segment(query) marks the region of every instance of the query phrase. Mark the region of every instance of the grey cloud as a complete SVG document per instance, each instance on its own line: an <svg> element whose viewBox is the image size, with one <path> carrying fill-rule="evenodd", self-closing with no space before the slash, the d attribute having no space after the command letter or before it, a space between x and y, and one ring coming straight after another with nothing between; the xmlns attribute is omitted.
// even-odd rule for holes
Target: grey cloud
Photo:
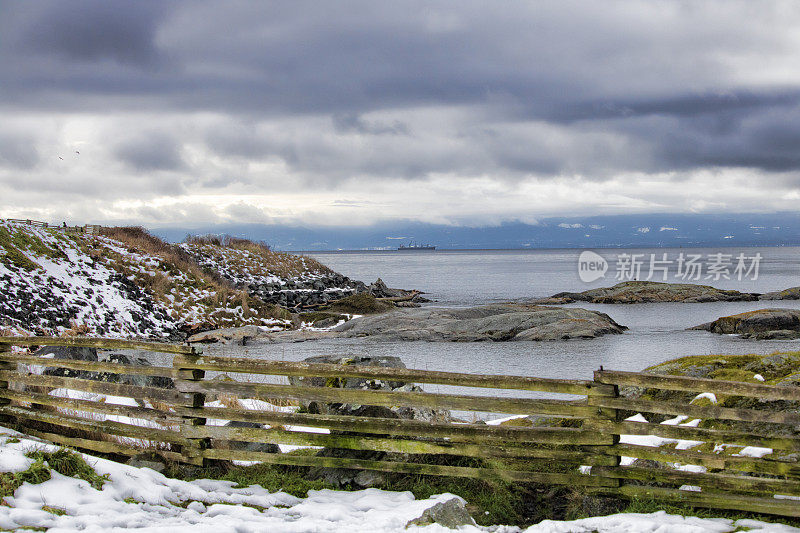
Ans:
<svg viewBox="0 0 800 533"><path fill-rule="evenodd" d="M120 142L116 147L114 153L118 159L139 171L152 171L163 170L172 171L184 168L185 164L181 155L181 146L174 138L158 133L151 133Z"/></svg>
<svg viewBox="0 0 800 533"><path fill-rule="evenodd" d="M335 130L340 133L355 133L373 135L405 135L409 134L409 130L408 125L398 120L388 123L384 123L377 121L370 121L366 120L354 113L335 114L332 119Z"/></svg>
<svg viewBox="0 0 800 533"><path fill-rule="evenodd" d="M461 177L485 176L496 182L581 174L583 180L604 180L629 173L686 173L719 167L757 169L760 183L794 184L779 177L800 170L800 82L794 74L798 60L793 34L800 15L790 2L596 2L560 1L510 4L501 9L477 1L380 3L365 1L321 2L117 2L108 0L21 2L0 1L0 112L22 115L102 117L107 123L111 156L124 163L116 186L127 193L148 187L168 195L192 189L223 190L237 184L268 191L275 180L305 192L338 187L355 180L425 180L436 174L451 176L456 189ZM40 155L21 133L0 139L0 168L35 168ZM263 178L247 169L278 161L285 163L287 176ZM162 114L177 118L156 126L144 122ZM190 148L203 167L183 160ZM151 126L158 134L129 134Z"/></svg>
<svg viewBox="0 0 800 533"><path fill-rule="evenodd" d="M26 19L27 23L17 33L16 48L39 53L53 54L69 60L88 62L108 60L141 66L151 65L158 61L159 54L155 41L157 26L165 12L166 3L150 0L138 1L134 3L99 0L82 0L73 2L52 1L35 3L32 7L33 12Z"/></svg>
<svg viewBox="0 0 800 533"><path fill-rule="evenodd" d="M31 169L39 162L40 156L33 137L27 135L8 131L10 132L0 132L0 167L7 166L11 168L22 170L27 170Z"/></svg>

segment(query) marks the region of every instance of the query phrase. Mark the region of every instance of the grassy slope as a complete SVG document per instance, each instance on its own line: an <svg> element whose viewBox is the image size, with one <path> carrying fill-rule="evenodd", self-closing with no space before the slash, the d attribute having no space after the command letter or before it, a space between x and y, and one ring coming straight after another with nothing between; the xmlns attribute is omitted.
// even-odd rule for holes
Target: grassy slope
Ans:
<svg viewBox="0 0 800 533"><path fill-rule="evenodd" d="M182 320L196 329L214 329L222 327L234 327L249 324L273 323L272 319L289 320L292 314L276 306L267 304L244 291L235 288L216 272L204 269L187 253L178 246L168 244L146 232L143 228L131 227L103 228L102 235L121 244L126 248L101 246L100 251L110 260L114 268L127 276L133 276L137 283L146 288L158 303L168 308L171 316L177 320ZM157 262L150 260L151 268L139 269L141 263L137 256L155 258Z"/></svg>
<svg viewBox="0 0 800 533"><path fill-rule="evenodd" d="M277 281L289 279L312 279L332 274L332 270L312 258L308 257L273 251L267 245L248 240L228 237L224 238L213 236L190 236L180 247L196 258L201 265L214 265L224 277L240 284L270 280Z"/></svg>
<svg viewBox="0 0 800 533"><path fill-rule="evenodd" d="M61 334L71 328L82 334L101 334L117 336L159 336L154 329L138 326L119 312L123 305L140 314L158 314L158 328L211 329L249 324L283 327L290 325L291 314L235 288L217 274L203 269L184 250L159 240L140 228L106 228L100 237L0 222L0 272L5 272L9 279L4 289L13 306L13 293L41 295L41 301L19 303L21 307L30 308L29 320L0 316L0 327L10 334L18 333ZM49 297L53 292L60 298Z"/></svg>

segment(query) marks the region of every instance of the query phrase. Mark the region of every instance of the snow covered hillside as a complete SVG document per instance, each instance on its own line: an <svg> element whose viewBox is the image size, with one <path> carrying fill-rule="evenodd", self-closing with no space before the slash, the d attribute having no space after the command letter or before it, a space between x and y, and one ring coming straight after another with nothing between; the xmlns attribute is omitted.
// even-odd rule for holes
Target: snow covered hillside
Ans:
<svg viewBox="0 0 800 533"><path fill-rule="evenodd" d="M363 282L354 280L333 271L312 258L273 251L265 245L246 240L227 237L208 236L204 237L192 237L179 246L194 258L202 267L216 272L239 288L264 301L289 308L308 306L324 303L358 292L366 292L370 290Z"/></svg>
<svg viewBox="0 0 800 533"><path fill-rule="evenodd" d="M0 221L0 326L5 334L28 334L57 335L71 332L79 334L117 337L180 338L183 332L253 324L270 328L292 327L289 313L237 289L214 273L204 271L186 254L137 229L117 229L113 238L83 234Z"/></svg>

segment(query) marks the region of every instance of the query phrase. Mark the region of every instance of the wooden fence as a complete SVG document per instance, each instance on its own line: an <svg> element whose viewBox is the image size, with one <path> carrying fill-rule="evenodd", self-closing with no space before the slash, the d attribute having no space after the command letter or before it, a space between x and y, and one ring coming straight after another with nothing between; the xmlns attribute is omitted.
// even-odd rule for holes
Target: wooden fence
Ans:
<svg viewBox="0 0 800 533"><path fill-rule="evenodd" d="M0 219L0 221L6 220L4 221L20 224L24 224L35 227L55 229L70 233L86 233L92 235L99 235L101 226L94 224L87 224L83 226L67 226L66 223L62 224L62 225L28 219Z"/></svg>
<svg viewBox="0 0 800 533"><path fill-rule="evenodd" d="M482 375L394 368L320 364L205 356L190 346L85 338L0 338L0 415L19 425L22 430L60 444L96 452L131 455L154 449L168 459L200 466L214 460L238 460L311 467L328 467L568 485L593 493L676 502L703 507L741 510L800 517L800 388L614 371L597 371L592 381L497 375ZM105 362L53 359L10 351L10 346L45 346L84 346L114 350L130 348L173 354L172 367L136 366ZM394 418L387 409L378 417L343 415L324 407L338 405L428 409L429 416L447 410L541 416L541 425L518 426L460 422L434 416L429 420ZM430 392L339 388L341 381L348 378L495 390L487 394ZM265 443L357 451L324 455L253 451L246 443ZM696 393L713 393L735 407L689 404ZM317 385L264 382L258 375L317 379ZM235 401L208 403L209 398L260 399L259 409L246 409ZM289 403L324 406L313 413L277 407ZM619 387L637 387L648 399L619 396ZM659 401L664 391L682 391L687 401ZM649 423L625 420L637 412L658 418ZM570 395L561 399L531 397L530 391ZM175 388L152 386L151 378L170 379ZM206 372L234 374L236 379L207 379ZM749 454L741 446L771 448ZM385 452L365 458L358 451ZM231 420L250 424L219 425ZM683 415L661 424L654 421Z"/></svg>

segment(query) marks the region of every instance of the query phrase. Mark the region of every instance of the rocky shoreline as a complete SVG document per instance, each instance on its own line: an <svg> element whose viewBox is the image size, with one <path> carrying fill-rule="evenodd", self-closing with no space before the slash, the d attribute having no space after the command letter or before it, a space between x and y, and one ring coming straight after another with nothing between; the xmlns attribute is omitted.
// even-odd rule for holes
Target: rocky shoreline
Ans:
<svg viewBox="0 0 800 533"><path fill-rule="evenodd" d="M676 302L691 303L727 302L770 300L793 300L800 299L800 287L762 294L719 289L708 285L671 283L644 281L626 281L610 287L597 288L579 292L560 292L549 297L530 300L530 304L553 305L583 302L606 304L626 304Z"/></svg>
<svg viewBox="0 0 800 533"><path fill-rule="evenodd" d="M759 340L787 340L800 338L800 310L794 309L762 309L720 318L714 321L689 328L693 330L702 330L720 334L735 334L741 337Z"/></svg>

